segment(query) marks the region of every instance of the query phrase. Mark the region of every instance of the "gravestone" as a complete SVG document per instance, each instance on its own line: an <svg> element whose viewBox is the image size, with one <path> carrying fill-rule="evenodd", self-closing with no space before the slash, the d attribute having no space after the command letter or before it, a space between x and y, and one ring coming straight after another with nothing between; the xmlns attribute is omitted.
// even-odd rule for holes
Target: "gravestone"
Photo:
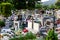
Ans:
<svg viewBox="0 0 60 40"><path fill-rule="evenodd" d="M9 28L10 24L8 23L10 23L8 18L7 20L6 18L5 27L5 28Z"/></svg>
<svg viewBox="0 0 60 40"><path fill-rule="evenodd" d="M34 21L33 26L33 30L32 27L32 22L30 21L28 21L28 30L34 33L40 32L39 31L39 23L35 23Z"/></svg>
<svg viewBox="0 0 60 40"><path fill-rule="evenodd" d="M19 25L19 21L14 21L14 25L15 31L19 29L20 28Z"/></svg>

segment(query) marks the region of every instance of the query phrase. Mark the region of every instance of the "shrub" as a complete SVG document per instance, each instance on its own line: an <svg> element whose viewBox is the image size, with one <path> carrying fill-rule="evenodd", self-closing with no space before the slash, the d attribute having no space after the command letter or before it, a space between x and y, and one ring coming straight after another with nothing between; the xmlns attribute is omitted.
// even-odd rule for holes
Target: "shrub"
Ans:
<svg viewBox="0 0 60 40"><path fill-rule="evenodd" d="M1 6L1 14L6 17L7 17L11 15L11 7L12 7L11 3L5 2L7 3L2 2L0 8Z"/></svg>
<svg viewBox="0 0 60 40"><path fill-rule="evenodd" d="M5 26L5 22L0 20L0 31L1 33L1 28Z"/></svg>
<svg viewBox="0 0 60 40"><path fill-rule="evenodd" d="M48 34L45 40L58 40L57 34L55 33L53 29L49 30Z"/></svg>
<svg viewBox="0 0 60 40"><path fill-rule="evenodd" d="M5 22L0 20L0 27L1 27L5 26Z"/></svg>
<svg viewBox="0 0 60 40"><path fill-rule="evenodd" d="M16 40L16 38L10 38L12 39L8 39L11 40Z"/></svg>
<svg viewBox="0 0 60 40"><path fill-rule="evenodd" d="M36 35L31 32L28 32L25 36L26 39L36 39Z"/></svg>

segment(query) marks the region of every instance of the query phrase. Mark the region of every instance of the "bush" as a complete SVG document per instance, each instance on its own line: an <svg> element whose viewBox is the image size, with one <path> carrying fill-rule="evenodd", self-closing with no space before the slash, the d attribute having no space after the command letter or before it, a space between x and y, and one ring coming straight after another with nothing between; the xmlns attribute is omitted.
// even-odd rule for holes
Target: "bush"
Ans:
<svg viewBox="0 0 60 40"><path fill-rule="evenodd" d="M5 22L0 20L0 31L1 33L1 28L5 26Z"/></svg>
<svg viewBox="0 0 60 40"><path fill-rule="evenodd" d="M11 14L11 7L12 7L11 3L5 2L7 3L2 2L0 6L1 8L1 14L6 17L10 16Z"/></svg>
<svg viewBox="0 0 60 40"><path fill-rule="evenodd" d="M5 22L0 20L0 27L1 27L5 26Z"/></svg>
<svg viewBox="0 0 60 40"><path fill-rule="evenodd" d="M16 38L10 38L12 39L8 39L11 40L16 40Z"/></svg>
<svg viewBox="0 0 60 40"><path fill-rule="evenodd" d="M36 39L36 35L31 32L28 32L25 36L26 39Z"/></svg>
<svg viewBox="0 0 60 40"><path fill-rule="evenodd" d="M48 34L45 40L58 40L57 34L55 33L53 29L49 30Z"/></svg>

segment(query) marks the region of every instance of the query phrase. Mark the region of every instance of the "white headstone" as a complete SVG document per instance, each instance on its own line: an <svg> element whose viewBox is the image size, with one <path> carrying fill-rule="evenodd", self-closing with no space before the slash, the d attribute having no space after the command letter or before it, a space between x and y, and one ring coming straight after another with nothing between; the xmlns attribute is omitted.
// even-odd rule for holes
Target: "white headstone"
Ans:
<svg viewBox="0 0 60 40"><path fill-rule="evenodd" d="M39 32L39 24L38 23L34 23L34 28L35 32Z"/></svg>
<svg viewBox="0 0 60 40"><path fill-rule="evenodd" d="M18 30L19 28L19 21L14 21L14 26L15 30Z"/></svg>
<svg viewBox="0 0 60 40"><path fill-rule="evenodd" d="M39 24L34 22L33 25L33 30L32 27L32 22L30 21L28 21L28 30L32 32L37 33L39 30Z"/></svg>

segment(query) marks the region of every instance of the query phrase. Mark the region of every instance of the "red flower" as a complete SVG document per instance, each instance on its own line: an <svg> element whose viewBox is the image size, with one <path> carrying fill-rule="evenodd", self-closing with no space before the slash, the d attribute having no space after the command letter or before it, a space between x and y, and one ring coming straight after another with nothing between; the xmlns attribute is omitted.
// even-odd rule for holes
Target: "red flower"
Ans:
<svg viewBox="0 0 60 40"><path fill-rule="evenodd" d="M29 31L25 28L26 29L23 29L24 34L25 33Z"/></svg>

